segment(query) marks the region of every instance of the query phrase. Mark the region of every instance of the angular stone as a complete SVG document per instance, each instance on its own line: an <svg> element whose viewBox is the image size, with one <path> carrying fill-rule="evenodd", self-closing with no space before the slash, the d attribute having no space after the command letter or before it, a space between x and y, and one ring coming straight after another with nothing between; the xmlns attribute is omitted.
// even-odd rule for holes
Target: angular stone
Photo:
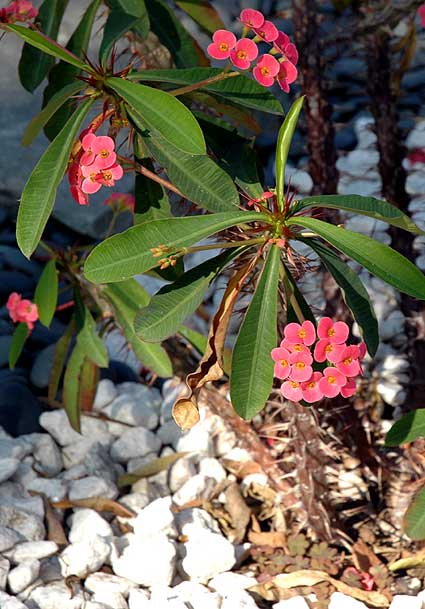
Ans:
<svg viewBox="0 0 425 609"><path fill-rule="evenodd" d="M142 457L152 452L157 454L161 447L161 441L156 435L142 427L135 427L127 431L117 440L112 444L110 451L111 458L120 463L124 463L133 458Z"/></svg>
<svg viewBox="0 0 425 609"><path fill-rule="evenodd" d="M20 460L16 458L0 458L0 483L1 483L11 478L15 473L17 471L20 464Z"/></svg>
<svg viewBox="0 0 425 609"><path fill-rule="evenodd" d="M95 536L88 540L73 543L66 548L62 553L60 557L63 570L63 575L66 577L74 575L80 578L85 578L89 574L98 570L105 562L109 558L111 550L110 546L101 536Z"/></svg>
<svg viewBox="0 0 425 609"><path fill-rule="evenodd" d="M69 541L72 543L94 539L98 536L104 538L107 542L111 542L113 537L113 532L109 523L94 510L90 509L78 509L70 518L70 526Z"/></svg>
<svg viewBox="0 0 425 609"><path fill-rule="evenodd" d="M37 559L39 560L54 555L58 550L58 545L52 541L36 541L32 542L26 542L17 544L11 552L10 557L13 562L18 563L33 559Z"/></svg>
<svg viewBox="0 0 425 609"><path fill-rule="evenodd" d="M15 594L21 592L37 579L40 569L40 561L34 559L23 562L9 572L8 579L8 585L11 591Z"/></svg>
<svg viewBox="0 0 425 609"><path fill-rule="evenodd" d="M4 526L13 529L17 532L24 538L29 541L37 541L45 539L45 530L43 522L41 518L31 513L18 508L0 505L0 527Z"/></svg>
<svg viewBox="0 0 425 609"><path fill-rule="evenodd" d="M29 599L26 603L29 609L82 609L85 600L80 592L71 597L70 592L64 581L59 582L53 582L45 586L40 586L34 589L31 593Z"/></svg>
<svg viewBox="0 0 425 609"><path fill-rule="evenodd" d="M102 409L115 399L118 394L118 392L113 382L109 379L103 379L99 381L97 388L96 394L93 406L94 410L100 410Z"/></svg>
<svg viewBox="0 0 425 609"><path fill-rule="evenodd" d="M96 476L90 476L70 482L68 496L70 500L74 500L93 497L102 497L111 499L115 499L118 495L118 490L115 484L109 480Z"/></svg>
<svg viewBox="0 0 425 609"><path fill-rule="evenodd" d="M229 570L233 567L236 561L235 548L227 539L219 534L205 531L194 536L191 536L185 546L186 554L182 561L182 568L189 578L196 581L205 581L219 574Z"/></svg>
<svg viewBox="0 0 425 609"><path fill-rule="evenodd" d="M56 502L61 501L66 497L67 491L67 483L63 480L51 478L34 478L29 482L25 485L27 490L39 492L44 494L52 501Z"/></svg>
<svg viewBox="0 0 425 609"><path fill-rule="evenodd" d="M0 556L0 591L5 590L7 582L7 578L10 570L10 563L8 559Z"/></svg>
<svg viewBox="0 0 425 609"><path fill-rule="evenodd" d="M0 553L8 550L17 544L22 540L22 536L16 531L6 526L0 526Z"/></svg>
<svg viewBox="0 0 425 609"><path fill-rule="evenodd" d="M127 598L131 590L136 588L138 586L126 578L107 573L99 572L91 574L87 577L84 584L86 589L93 594L102 593L120 593L126 598Z"/></svg>
<svg viewBox="0 0 425 609"><path fill-rule="evenodd" d="M162 533L169 536L178 534L174 521L174 514L171 509L173 502L171 497L164 497L155 500L142 510L131 522L135 535L141 538L148 537Z"/></svg>
<svg viewBox="0 0 425 609"><path fill-rule="evenodd" d="M110 418L116 421L130 425L142 427L149 429L153 429L157 426L159 418L154 406L147 401L141 401L140 398L131 394L121 393L114 401L103 408L103 412ZM148 399L149 392L145 395Z"/></svg>
<svg viewBox="0 0 425 609"><path fill-rule="evenodd" d="M209 497L217 484L215 480L202 474L197 474L191 478L174 494L173 499L174 503L179 506L183 505L192 500L199 499L205 499Z"/></svg>
<svg viewBox="0 0 425 609"><path fill-rule="evenodd" d="M339 592L335 592L331 595L329 605L329 609L367 609L365 604L351 597Z"/></svg>
<svg viewBox="0 0 425 609"><path fill-rule="evenodd" d="M148 587L156 585L168 585L172 582L175 570L176 558L176 550L175 546L164 534L144 538L141 544L138 536L129 534L128 537L130 542L119 557L112 556L112 568L116 574L125 577L142 586Z"/></svg>

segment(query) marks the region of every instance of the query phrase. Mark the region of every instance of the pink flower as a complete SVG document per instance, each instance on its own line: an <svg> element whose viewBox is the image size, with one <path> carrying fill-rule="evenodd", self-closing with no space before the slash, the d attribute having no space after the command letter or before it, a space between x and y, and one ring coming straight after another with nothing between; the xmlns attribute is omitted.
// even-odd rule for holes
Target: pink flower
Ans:
<svg viewBox="0 0 425 609"><path fill-rule="evenodd" d="M13 23L17 21L22 22L29 21L37 17L38 13L38 8L33 7L32 3L28 0L15 0L6 7L0 10L0 22L7 23Z"/></svg>
<svg viewBox="0 0 425 609"><path fill-rule="evenodd" d="M71 165L68 171L68 177L70 185L70 190L71 194L75 201L81 205L88 205L88 196L82 191L81 187L83 179L80 165L78 161L74 161Z"/></svg>
<svg viewBox="0 0 425 609"><path fill-rule="evenodd" d="M298 353L291 353L289 356L289 363L291 366L290 379L297 382L301 382L308 381L313 373L312 365L313 359L310 353L300 352Z"/></svg>
<svg viewBox="0 0 425 609"><path fill-rule="evenodd" d="M281 386L280 390L282 394L285 398L295 402L297 402L302 399L303 395L300 383L292 380L284 382Z"/></svg>
<svg viewBox="0 0 425 609"><path fill-rule="evenodd" d="M107 187L111 187L115 185L115 180L120 180L123 176L123 168L118 164L117 164L105 169L101 169L99 175L100 184Z"/></svg>
<svg viewBox="0 0 425 609"><path fill-rule="evenodd" d="M275 78L279 72L280 68L280 64L273 56L269 54L265 54L260 57L256 65L253 70L253 75L256 80L261 84L266 87L270 87L274 84Z"/></svg>
<svg viewBox="0 0 425 609"><path fill-rule="evenodd" d="M240 14L240 20L245 27L253 28L259 28L263 25L265 21L265 17L260 11L252 9L243 9Z"/></svg>
<svg viewBox="0 0 425 609"><path fill-rule="evenodd" d="M82 139L82 146L85 152L83 154L80 160L81 165L90 165L95 162L98 169L102 169L110 167L116 162L116 153L114 152L115 144L114 140L108 136L97 136L93 133L89 133Z"/></svg>
<svg viewBox="0 0 425 609"><path fill-rule="evenodd" d="M369 573L365 572L359 571L354 567L348 567L344 570L343 575L355 574L353 575L360 577L360 581L364 589L370 591L374 588L374 578Z"/></svg>
<svg viewBox="0 0 425 609"><path fill-rule="evenodd" d="M352 378L350 378L344 386L340 388L341 395L345 398L346 398L350 397L356 393L357 386L356 385L356 381Z"/></svg>
<svg viewBox="0 0 425 609"><path fill-rule="evenodd" d="M254 205L256 203L263 203L268 199L274 197L273 193L269 191L264 191L266 192L263 192L261 197L253 199L248 200L247 205L250 206Z"/></svg>
<svg viewBox="0 0 425 609"><path fill-rule="evenodd" d="M252 28L258 37L259 36L263 41L268 42L272 42L276 40L279 36L279 32L276 27L272 22L268 21L264 21L262 25L257 28Z"/></svg>
<svg viewBox="0 0 425 609"><path fill-rule="evenodd" d="M258 55L258 50L257 46L251 39L247 38L243 38L238 41L234 49L230 53L230 59L233 64L237 67L243 70L249 69L252 61L255 60Z"/></svg>
<svg viewBox="0 0 425 609"><path fill-rule="evenodd" d="M12 321L17 322L26 323L29 330L32 330L34 326L34 322L38 320L38 312L37 305L26 299L22 299L21 295L13 291L9 296L6 306Z"/></svg>
<svg viewBox="0 0 425 609"><path fill-rule="evenodd" d="M298 63L298 52L295 45L291 43L289 38L283 31L279 31L277 39L273 43L274 48L287 60L294 64Z"/></svg>
<svg viewBox="0 0 425 609"><path fill-rule="evenodd" d="M360 360L364 358L367 352L367 348L365 342L363 341L357 345L359 350L359 358Z"/></svg>
<svg viewBox="0 0 425 609"><path fill-rule="evenodd" d="M286 349L291 353L296 352L301 352L310 353L310 351L308 347L302 343L293 343L287 339L285 338L282 342L281 340L280 346L285 348Z"/></svg>
<svg viewBox="0 0 425 609"><path fill-rule="evenodd" d="M345 342L348 338L349 330L348 325L341 321L334 322L330 317L324 317L319 321L317 334L320 339L328 339L331 343L341 344Z"/></svg>
<svg viewBox="0 0 425 609"><path fill-rule="evenodd" d="M318 401L323 398L323 394L319 386L319 382L323 375L319 372L313 372L311 378L307 381L301 384L302 395L302 399L309 403L313 403Z"/></svg>
<svg viewBox="0 0 425 609"><path fill-rule="evenodd" d="M302 323L302 325L293 322L288 324L287 325L284 330L284 338L293 343L301 343L305 345L309 346L313 344L316 338L316 334L314 326L311 321L307 320Z"/></svg>
<svg viewBox="0 0 425 609"><path fill-rule="evenodd" d="M134 212L135 204L135 200L134 196L128 193L112 193L104 202L104 204L109 206L118 211L124 211L129 210Z"/></svg>
<svg viewBox="0 0 425 609"><path fill-rule="evenodd" d="M84 178L82 181L81 189L83 193L88 194L94 194L101 188L102 184L100 180L100 174L98 169L95 164L85 166L81 166L81 171Z"/></svg>
<svg viewBox="0 0 425 609"><path fill-rule="evenodd" d="M335 397L340 393L340 389L346 384L346 378L337 368L333 367L326 367L323 372L323 378L319 380L319 387L325 397L331 398Z"/></svg>
<svg viewBox="0 0 425 609"><path fill-rule="evenodd" d="M279 72L277 76L277 82L280 87L285 93L289 93L290 89L289 85L293 83L296 80L298 73L297 69L294 64L287 60L280 63L280 68Z"/></svg>
<svg viewBox="0 0 425 609"><path fill-rule="evenodd" d="M329 339L320 339L316 344L314 350L314 359L318 362L323 362L327 360L333 363L336 363L341 360L341 355L346 345L340 345L331 343Z"/></svg>
<svg viewBox="0 0 425 609"><path fill-rule="evenodd" d="M272 358L275 362L274 372L274 376L282 380L288 377L291 369L290 368L289 360L290 354L285 348L280 347L272 350L271 354Z"/></svg>
<svg viewBox="0 0 425 609"><path fill-rule="evenodd" d="M421 24L422 27L425 28L425 4L422 4L418 9L418 13L420 18Z"/></svg>
<svg viewBox="0 0 425 609"><path fill-rule="evenodd" d="M209 55L214 58L219 60L223 60L229 58L230 52L236 45L237 40L235 35L231 32L227 30L222 29L217 31L212 35L213 42L209 45L207 50Z"/></svg>
<svg viewBox="0 0 425 609"><path fill-rule="evenodd" d="M351 377L356 376L361 372L359 361L360 352L358 347L356 345L352 345L346 347L342 352L340 356L341 360L335 364L337 368L344 376Z"/></svg>

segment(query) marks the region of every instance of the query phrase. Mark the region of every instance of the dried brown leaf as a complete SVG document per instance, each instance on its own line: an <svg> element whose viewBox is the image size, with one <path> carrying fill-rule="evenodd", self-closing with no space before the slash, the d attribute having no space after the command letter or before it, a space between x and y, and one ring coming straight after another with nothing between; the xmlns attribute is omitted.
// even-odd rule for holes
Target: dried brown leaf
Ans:
<svg viewBox="0 0 425 609"><path fill-rule="evenodd" d="M251 518L251 511L247 505L242 495L238 483L233 483L228 486L224 492L226 500L225 504L225 508L229 516L229 524L233 530L231 531L232 543L242 543L245 536L246 530Z"/></svg>
<svg viewBox="0 0 425 609"><path fill-rule="evenodd" d="M52 507L58 509L65 509L77 507L88 508L100 512L110 512L118 516L126 518L132 518L137 515L131 510L115 501L107 498L97 497L87 498L72 500L65 500L57 502L51 502Z"/></svg>
<svg viewBox="0 0 425 609"><path fill-rule="evenodd" d="M248 461L244 462L228 459L222 459L222 463L225 468L231 473L235 475L239 480L241 480L250 474L257 473L262 473L263 471L260 465L253 461Z"/></svg>
<svg viewBox="0 0 425 609"><path fill-rule="evenodd" d="M128 474L125 474L119 477L118 482L118 487L122 487L132 485L141 479L152 476L167 469L179 459L187 455L187 452L179 452L155 459L143 466Z"/></svg>
<svg viewBox="0 0 425 609"><path fill-rule="evenodd" d="M377 556L363 540L359 539L352 547L352 554L353 562L356 568L360 571L368 573L372 566L378 566L382 564L381 560Z"/></svg>
<svg viewBox="0 0 425 609"><path fill-rule="evenodd" d="M264 546L268 546L274 548L286 547L286 535L282 532L275 531L265 532L256 532L251 530L248 534L248 541L254 544Z"/></svg>

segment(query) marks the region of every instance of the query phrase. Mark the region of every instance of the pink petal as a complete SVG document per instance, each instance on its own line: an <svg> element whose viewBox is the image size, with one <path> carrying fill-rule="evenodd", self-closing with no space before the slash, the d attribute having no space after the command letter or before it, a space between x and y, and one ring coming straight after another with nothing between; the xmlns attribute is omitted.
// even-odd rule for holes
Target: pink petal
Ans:
<svg viewBox="0 0 425 609"><path fill-rule="evenodd" d="M248 59L244 59L239 57L237 51L233 50L230 53L230 59L233 65L237 67L242 70L246 70L250 68L251 64L251 63Z"/></svg>
<svg viewBox="0 0 425 609"><path fill-rule="evenodd" d="M320 391L323 393L323 396L330 398L336 397L340 392L340 387L336 384L330 384L325 377L318 381Z"/></svg>
<svg viewBox="0 0 425 609"><path fill-rule="evenodd" d="M314 350L314 359L318 362L323 362L327 360L327 353L326 348L330 345L330 341L327 339L320 339L316 344Z"/></svg>
<svg viewBox="0 0 425 609"><path fill-rule="evenodd" d="M314 325L311 321L307 320L305 321L304 321L302 325L302 329L306 332L306 336L304 340L303 341L305 345L309 346L313 344L316 339L316 333Z"/></svg>
<svg viewBox="0 0 425 609"><path fill-rule="evenodd" d="M240 14L240 20L245 26L253 28L258 28L262 26L265 20L264 15L260 11L253 9L243 9Z"/></svg>
<svg viewBox="0 0 425 609"><path fill-rule="evenodd" d="M260 69L257 65L253 70L253 75L257 82L262 85L266 87L270 87L273 86L274 82L274 77L265 76L261 73Z"/></svg>
<svg viewBox="0 0 425 609"><path fill-rule="evenodd" d="M289 363L291 364L295 364L299 362L303 363L307 365L311 365L313 361L313 359L310 352L308 351L303 351L299 352L296 352L289 354Z"/></svg>
<svg viewBox="0 0 425 609"><path fill-rule="evenodd" d="M323 394L318 384L323 375L319 372L314 372L311 378L306 382L301 384L303 398L306 402L311 403L317 402L323 398Z"/></svg>
<svg viewBox="0 0 425 609"><path fill-rule="evenodd" d="M102 156L99 154L96 156L93 162L93 166L94 164L98 170L105 169L106 169L112 166L116 163L116 153L114 152L108 152L108 154L104 156Z"/></svg>
<svg viewBox="0 0 425 609"><path fill-rule="evenodd" d="M230 57L230 49L222 50L220 49L219 45L215 43L211 43L208 47L207 50L208 54L215 59L220 60L224 60Z"/></svg>
<svg viewBox="0 0 425 609"><path fill-rule="evenodd" d="M420 18L421 24L422 27L425 28L425 3L418 8L418 13Z"/></svg>
<svg viewBox="0 0 425 609"><path fill-rule="evenodd" d="M298 362L291 366L290 379L297 382L301 382L308 381L312 375L313 371L312 367L303 363L305 362ZM297 367L301 365L303 367Z"/></svg>
<svg viewBox="0 0 425 609"><path fill-rule="evenodd" d="M97 192L101 187L102 186L101 182L93 181L89 178L87 178L83 180L81 188L82 192L88 194L93 194Z"/></svg>
<svg viewBox="0 0 425 609"><path fill-rule="evenodd" d="M284 60L280 65L280 70L278 78L283 78L288 84L292 84L296 80L298 75L298 71L294 64L288 60Z"/></svg>
<svg viewBox="0 0 425 609"><path fill-rule="evenodd" d="M275 377L281 380L288 378L290 371L290 366L288 365L284 366L280 364L282 363L276 362L274 368L274 377Z"/></svg>
<svg viewBox="0 0 425 609"><path fill-rule="evenodd" d="M272 22L268 21L264 21L264 23L258 28L253 28L256 34L262 39L267 42L272 42L276 40L279 36L279 32L276 27Z"/></svg>
<svg viewBox="0 0 425 609"><path fill-rule="evenodd" d="M333 320L329 317L325 317L321 318L318 324L317 333L319 338L322 339L329 339L328 332L332 327L333 325Z"/></svg>
<svg viewBox="0 0 425 609"><path fill-rule="evenodd" d="M333 329L335 334L330 338L331 342L339 344L345 343L348 337L349 333L349 328L346 323L341 321L334 322Z"/></svg>
<svg viewBox="0 0 425 609"><path fill-rule="evenodd" d="M285 32L279 31L278 36L274 42L274 46L279 52L283 52L289 43L289 38Z"/></svg>
<svg viewBox="0 0 425 609"><path fill-rule="evenodd" d="M272 358L275 362L279 362L283 359L285 360L289 360L290 353L287 349L280 347L276 348L273 348L271 354Z"/></svg>
<svg viewBox="0 0 425 609"><path fill-rule="evenodd" d="M346 384L340 389L341 395L345 398L346 398L350 397L356 393L356 389L357 389L355 380L353 379L349 379Z"/></svg>
<svg viewBox="0 0 425 609"><path fill-rule="evenodd" d="M282 385L280 390L282 394L285 398L295 402L298 402L302 397L302 392L300 384L293 381L285 381Z"/></svg>
<svg viewBox="0 0 425 609"><path fill-rule="evenodd" d="M345 348L345 344L341 345L336 344L332 343L329 343L328 347L326 349L327 358L331 363L335 364L341 360L341 357L343 352Z"/></svg>
<svg viewBox="0 0 425 609"><path fill-rule="evenodd" d="M88 205L88 196L82 191L80 187L75 186L71 186L70 189L71 194L73 198L78 204L83 205Z"/></svg>
<svg viewBox="0 0 425 609"><path fill-rule="evenodd" d="M339 386L343 386L346 384L347 380L345 376L339 371L334 367L328 367L324 369L323 373L325 378L330 382Z"/></svg>
<svg viewBox="0 0 425 609"><path fill-rule="evenodd" d="M235 47L237 39L235 35L231 32L222 28L221 30L218 30L214 33L212 38L214 43L220 44L222 43L227 45L231 49Z"/></svg>
<svg viewBox="0 0 425 609"><path fill-rule="evenodd" d="M103 151L109 152L113 152L115 147L115 143L113 139L108 136L97 136L91 145L91 148L95 154L99 154Z"/></svg>
<svg viewBox="0 0 425 609"><path fill-rule="evenodd" d="M94 133L90 132L85 135L81 141L82 146L85 151L91 150L92 145L95 141L97 137Z"/></svg>
<svg viewBox="0 0 425 609"><path fill-rule="evenodd" d="M293 43L289 43L286 47L285 50L285 54L287 58L291 63L296 64L298 63L299 56L296 47Z"/></svg>

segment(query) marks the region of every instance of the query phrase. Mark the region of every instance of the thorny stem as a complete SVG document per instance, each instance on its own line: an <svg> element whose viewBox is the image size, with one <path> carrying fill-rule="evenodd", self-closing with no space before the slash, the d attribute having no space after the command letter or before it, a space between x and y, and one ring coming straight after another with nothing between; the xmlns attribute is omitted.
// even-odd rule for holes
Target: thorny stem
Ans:
<svg viewBox="0 0 425 609"><path fill-rule="evenodd" d="M259 237L245 240L241 240L233 242L229 242L215 243L209 245L199 246L184 248L185 254L216 249L224 249L235 248L241 246L250 246L264 243L269 239L266 237Z"/></svg>
<svg viewBox="0 0 425 609"><path fill-rule="evenodd" d="M178 195L183 198L187 198L179 189L166 179L162 178L142 165L134 162L132 160L125 157L117 156L118 160L128 163L130 165L138 172L152 180L160 184Z"/></svg>
<svg viewBox="0 0 425 609"><path fill-rule="evenodd" d="M174 90L168 91L169 95L178 96L183 95L220 81L240 75L240 73L235 71L233 72L228 72L224 71L218 75L205 79L196 83L179 88Z"/></svg>

